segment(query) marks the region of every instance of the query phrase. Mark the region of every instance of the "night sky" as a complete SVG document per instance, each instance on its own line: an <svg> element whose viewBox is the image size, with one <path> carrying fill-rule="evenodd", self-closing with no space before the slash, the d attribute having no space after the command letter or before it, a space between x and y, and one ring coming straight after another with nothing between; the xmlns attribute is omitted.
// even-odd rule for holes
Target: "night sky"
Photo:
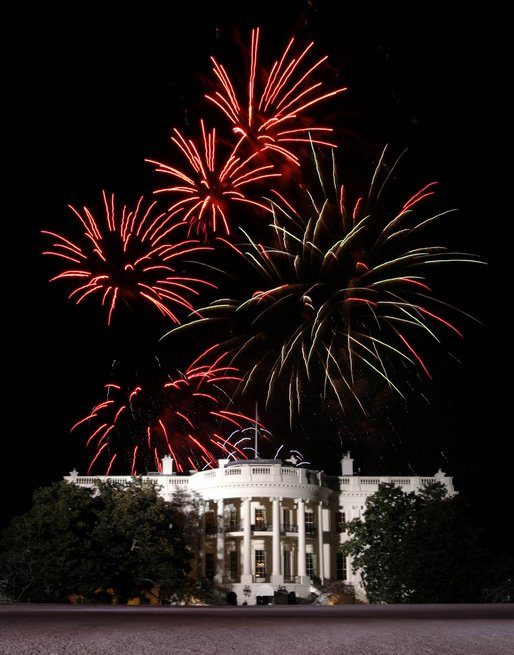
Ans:
<svg viewBox="0 0 514 655"><path fill-rule="evenodd" d="M3 521L29 506L33 489L60 479L75 467L83 474L87 466L83 440L69 434L69 428L97 402L113 359L117 332L107 330L105 316L96 303L76 305L68 300L64 285L49 282L50 262L40 254L45 246L40 230L67 231L70 206L98 206L103 188L131 202L155 187L155 174L144 158L167 158L171 128L196 129L205 108L205 80L210 74L210 54L225 62L238 49L237 36L248 45L251 27L262 27L262 51L272 49L276 58L292 35L306 43L314 40L319 55L328 54L335 84L349 87L338 101L337 133L349 159L366 163L388 141L408 148L412 178L422 183L436 179L446 207L460 210L453 233L446 234L455 249L478 254L487 265L471 272L465 268L447 282L454 300L481 323L465 321L465 340L456 353L461 362L434 352L434 380L405 407L387 409L363 424L349 420L348 435L340 441L342 450L351 450L361 474L434 474L439 467L454 478L456 487L476 502L479 513L490 509L499 517L505 502L497 493L513 495L508 480L507 432L499 430L506 394L495 370L504 336L490 334L490 323L499 324L490 294L496 268L490 235L502 236L488 225L508 219L499 215L493 181L500 166L497 142L501 119L492 111L500 96L488 71L497 57L494 51L484 52L480 36L489 28L484 16L468 14L465 21L428 10L423 18L398 11L338 8L338 2L289 2L277 13L278 3L265 2L237 9L230 2L215 3L208 9L194 5L181 7L180 15L149 3L112 15L86 5L71 12L39 8L13 22L17 45L11 54L12 71L8 77L10 116L4 125L10 149L6 195L14 200L5 219L10 235L3 245L10 305L4 316L8 390L3 441ZM312 466L338 474L337 456L317 437L306 441ZM129 349L137 333L123 335ZM484 476L488 475L498 487L486 488ZM18 498L13 501L13 480Z"/></svg>

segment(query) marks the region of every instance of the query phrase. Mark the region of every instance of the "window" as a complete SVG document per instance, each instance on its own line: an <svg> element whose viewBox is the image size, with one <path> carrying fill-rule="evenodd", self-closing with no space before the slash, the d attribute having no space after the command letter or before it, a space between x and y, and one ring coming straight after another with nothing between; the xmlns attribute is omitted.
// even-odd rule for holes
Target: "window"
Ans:
<svg viewBox="0 0 514 655"><path fill-rule="evenodd" d="M215 561L213 553L206 553L205 558L205 576L208 580L212 581L214 579L215 569Z"/></svg>
<svg viewBox="0 0 514 655"><path fill-rule="evenodd" d="M305 513L305 524L306 534L310 534L311 535L315 534L314 513L312 510L307 510Z"/></svg>
<svg viewBox="0 0 514 655"><path fill-rule="evenodd" d="M266 572L266 554L265 550L255 550L255 573L256 577L266 577L267 573Z"/></svg>
<svg viewBox="0 0 514 655"><path fill-rule="evenodd" d="M287 509L283 509L283 513L282 515L283 519L282 530L284 532L291 532L292 530L291 514L291 510Z"/></svg>
<svg viewBox="0 0 514 655"><path fill-rule="evenodd" d="M287 550L284 550L283 555L283 572L284 580L290 580L292 576L291 561L291 551Z"/></svg>
<svg viewBox="0 0 514 655"><path fill-rule="evenodd" d="M267 529L266 524L266 520L265 509L261 508L257 508L255 511L255 529L258 530L265 530Z"/></svg>
<svg viewBox="0 0 514 655"><path fill-rule="evenodd" d="M238 563L237 552L235 550L230 552L229 556L230 576L231 581L236 581L238 578Z"/></svg>
<svg viewBox="0 0 514 655"><path fill-rule="evenodd" d="M228 530L231 531L239 531L238 514L236 508L231 507L228 512Z"/></svg>
<svg viewBox="0 0 514 655"><path fill-rule="evenodd" d="M336 580L347 580L347 561L346 556L343 556L341 552L337 552L336 559Z"/></svg>
<svg viewBox="0 0 514 655"><path fill-rule="evenodd" d="M345 528L346 516L344 511L341 510L336 513L336 528L338 533L340 533L344 532Z"/></svg>
<svg viewBox="0 0 514 655"><path fill-rule="evenodd" d="M306 575L311 578L315 576L316 572L316 556L314 553L308 552L306 554Z"/></svg>
<svg viewBox="0 0 514 655"><path fill-rule="evenodd" d="M216 518L215 513L212 511L208 511L205 515L205 534L210 535L217 533Z"/></svg>

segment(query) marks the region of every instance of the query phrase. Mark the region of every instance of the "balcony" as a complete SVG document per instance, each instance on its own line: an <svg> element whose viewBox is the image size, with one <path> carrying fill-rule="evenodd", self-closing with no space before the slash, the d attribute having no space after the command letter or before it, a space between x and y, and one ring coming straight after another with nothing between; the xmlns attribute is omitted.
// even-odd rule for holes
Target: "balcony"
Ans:
<svg viewBox="0 0 514 655"><path fill-rule="evenodd" d="M250 528L252 533L273 533L273 524L261 524L251 524ZM282 535L291 534L298 535L298 525L286 523L287 524L280 524L280 532ZM231 523L224 526L224 533L242 533L244 530L243 526L239 523ZM205 525L205 535L213 535L218 534L219 530L217 526L212 524ZM305 529L305 533L307 537L315 537L317 533L317 530L315 526L308 525Z"/></svg>
<svg viewBox="0 0 514 655"><path fill-rule="evenodd" d="M232 522L225 526L225 532L229 533L236 532L242 532L243 528L240 524Z"/></svg>
<svg viewBox="0 0 514 655"><path fill-rule="evenodd" d="M284 523L286 524L281 524L280 529L280 530L282 534L287 533L297 533L298 531L298 526L294 524Z"/></svg>

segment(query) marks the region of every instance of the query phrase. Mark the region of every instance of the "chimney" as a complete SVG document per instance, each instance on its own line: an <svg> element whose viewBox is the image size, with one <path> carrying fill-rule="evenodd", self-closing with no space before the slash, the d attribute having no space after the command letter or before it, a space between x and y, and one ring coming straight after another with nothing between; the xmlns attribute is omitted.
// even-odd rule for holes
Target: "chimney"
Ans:
<svg viewBox="0 0 514 655"><path fill-rule="evenodd" d="M173 473L173 458L169 455L165 455L162 459L162 475L172 475Z"/></svg>
<svg viewBox="0 0 514 655"><path fill-rule="evenodd" d="M349 451L343 455L341 462L342 470L342 476L353 476L353 460L350 456Z"/></svg>

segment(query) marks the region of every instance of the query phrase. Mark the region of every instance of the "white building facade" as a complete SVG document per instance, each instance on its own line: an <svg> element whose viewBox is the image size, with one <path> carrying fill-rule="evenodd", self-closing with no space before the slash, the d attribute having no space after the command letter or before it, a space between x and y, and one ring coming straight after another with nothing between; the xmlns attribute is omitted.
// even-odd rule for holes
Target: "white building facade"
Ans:
<svg viewBox="0 0 514 655"><path fill-rule="evenodd" d="M173 459L167 455L162 461L162 472L140 477L153 481L164 499L171 500L178 489L198 494L202 502L201 541L196 564L196 574L218 583L234 592L239 605L272 602L275 592L287 594L290 599L306 599L320 593L322 586L339 580L353 586L357 597L366 601L359 574L353 572L350 558L340 556L339 547L346 537L343 528L344 522L363 516L367 498L377 491L380 483L391 482L407 491L418 491L435 480L446 486L448 495L455 495L452 479L440 470L432 477L404 476L354 476L353 461L348 452L341 461L341 476L329 476L322 472L298 466L292 461L258 459L233 461L219 460L219 467L184 475L173 472ZM96 480L131 481L131 476L82 476L73 470L65 479L80 486L93 487Z"/></svg>

